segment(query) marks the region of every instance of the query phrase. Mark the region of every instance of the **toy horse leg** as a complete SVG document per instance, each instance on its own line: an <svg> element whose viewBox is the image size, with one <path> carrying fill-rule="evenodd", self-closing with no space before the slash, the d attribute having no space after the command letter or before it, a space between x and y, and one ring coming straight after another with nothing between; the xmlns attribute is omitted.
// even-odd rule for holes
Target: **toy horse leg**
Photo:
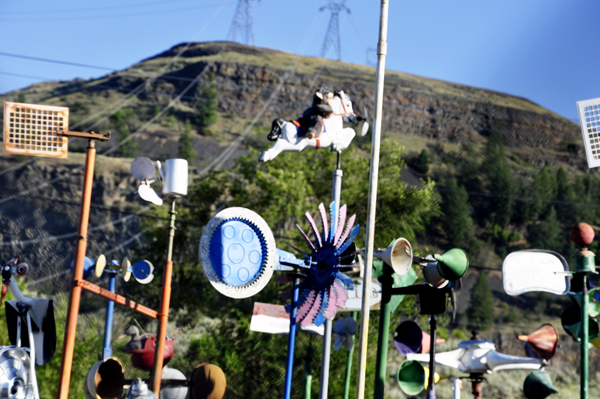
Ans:
<svg viewBox="0 0 600 399"><path fill-rule="evenodd" d="M261 162L266 162L272 160L282 152L300 152L306 148L311 142L316 140L314 139L310 140L306 139L301 139L295 144L290 143L284 139L280 138L275 143L271 149L265 151L260 155L259 160Z"/></svg>
<svg viewBox="0 0 600 399"><path fill-rule="evenodd" d="M271 149L265 151L260 155L259 160L261 162L266 162L273 159L282 152L300 152L308 146L310 148L316 148L316 139L307 139L302 137L298 137L298 128L293 124L288 122L283 125L280 138L275 142Z"/></svg>
<svg viewBox="0 0 600 399"><path fill-rule="evenodd" d="M355 135L355 131L351 128L345 128L337 132L333 141L332 148L333 151L340 151L346 149L351 143Z"/></svg>

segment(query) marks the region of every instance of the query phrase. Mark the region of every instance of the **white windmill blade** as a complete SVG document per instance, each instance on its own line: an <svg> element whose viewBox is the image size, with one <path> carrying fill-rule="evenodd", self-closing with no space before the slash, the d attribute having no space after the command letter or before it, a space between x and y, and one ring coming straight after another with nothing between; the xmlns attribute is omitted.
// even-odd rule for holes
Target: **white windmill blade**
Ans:
<svg viewBox="0 0 600 399"><path fill-rule="evenodd" d="M499 353L495 351L490 351L486 357L486 362L489 369L494 372L494 371L515 369L539 369L544 365L544 361L540 359L525 357L515 356Z"/></svg>
<svg viewBox="0 0 600 399"><path fill-rule="evenodd" d="M458 369L460 364L460 360L465 353L465 349L458 349L453 351L438 353L435 354L435 363L439 365L452 367ZM415 360L421 362L430 362L430 354L421 354L413 353L411 354L407 354L407 360Z"/></svg>
<svg viewBox="0 0 600 399"><path fill-rule="evenodd" d="M130 170L133 176L138 180L145 180L152 179L155 175L156 171L153 162L149 158L145 157L139 157L135 158L131 165Z"/></svg>
<svg viewBox="0 0 600 399"><path fill-rule="evenodd" d="M368 112L366 107L363 107L364 114L365 121L364 119L363 125L361 129L361 136L365 136L368 131L369 127L369 123Z"/></svg>
<svg viewBox="0 0 600 399"><path fill-rule="evenodd" d="M163 201L149 185L143 183L139 186L138 191L140 197L146 201L151 202L159 206L163 204Z"/></svg>

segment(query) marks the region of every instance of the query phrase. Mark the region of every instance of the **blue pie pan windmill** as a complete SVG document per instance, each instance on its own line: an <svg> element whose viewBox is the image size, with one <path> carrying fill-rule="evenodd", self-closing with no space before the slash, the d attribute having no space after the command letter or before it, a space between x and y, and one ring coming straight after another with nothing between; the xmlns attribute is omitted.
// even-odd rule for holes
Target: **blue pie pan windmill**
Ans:
<svg viewBox="0 0 600 399"><path fill-rule="evenodd" d="M260 215L246 208L227 208L215 215L205 227L200 244L200 257L205 274L213 287L225 296L238 299L251 297L263 289L269 281L274 271L288 271L295 280L293 291L281 295L293 299L286 307L290 314L290 325L284 398L290 398L291 381L296 325L299 321L304 327L312 323L320 326L328 319L333 319L339 309L344 307L347 299L346 289L352 288L353 282L341 272L342 268L354 267L347 260L356 256L353 242L359 231L359 226L354 226L355 214L347 219L347 210L345 205L339 208L332 202L328 219L324 204L319 205L322 228L321 233L309 212L305 214L314 236L314 241L297 225L310 248L308 252L296 251L304 255L304 259L297 259L293 254L276 248L273 235L268 225Z"/></svg>
<svg viewBox="0 0 600 399"><path fill-rule="evenodd" d="M304 272L305 276L299 286L298 308L296 321L307 327L311 322L318 326L322 325L326 319L330 320L334 318L339 308L344 308L347 298L345 287L351 289L353 285L352 280L341 272L342 268L354 267L343 260L356 256L354 252L347 255L347 251L354 248L353 242L359 231L359 226L353 226L356 216L352 215L346 223L346 206L344 205L340 208L338 213L334 202L330 205L331 220L328 222L324 205L320 203L319 209L322 225L322 232L318 231L317 225L309 212L305 214L315 238L314 243L298 224L296 225L312 251L311 253L304 253L306 262L310 267ZM293 303L285 307L291 312Z"/></svg>

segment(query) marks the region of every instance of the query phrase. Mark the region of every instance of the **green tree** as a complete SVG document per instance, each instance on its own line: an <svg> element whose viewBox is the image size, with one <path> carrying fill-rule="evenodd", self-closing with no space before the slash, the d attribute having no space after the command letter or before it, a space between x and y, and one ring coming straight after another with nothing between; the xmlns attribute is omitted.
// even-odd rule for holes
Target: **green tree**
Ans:
<svg viewBox="0 0 600 399"><path fill-rule="evenodd" d="M533 206L528 202L532 201L531 185L526 183L523 179L519 179L516 183L516 196L523 200L515 202L514 210L512 216L512 222L519 224L525 224L529 222L533 219Z"/></svg>
<svg viewBox="0 0 600 399"><path fill-rule="evenodd" d="M504 141L502 133L499 130L495 129L490 132L488 141L483 149L483 158L481 170L485 180L485 186L490 196L488 200L488 220L503 227L507 225L511 218L513 210L513 197L515 190L515 185L514 178L507 159L504 149Z"/></svg>
<svg viewBox="0 0 600 399"><path fill-rule="evenodd" d="M184 131L180 138L179 142L179 146L178 157L184 159L186 159L189 163L193 163L194 159L196 158L197 154L194 150L193 145L193 141L191 135L191 125L189 121L190 120L186 120L184 127Z"/></svg>
<svg viewBox="0 0 600 399"><path fill-rule="evenodd" d="M139 143L137 137L131 137L131 127L134 126L137 120L135 113L133 109L120 109L112 115L111 120L118 133L118 141L122 144L119 150L120 155L126 157L135 157L139 151Z"/></svg>
<svg viewBox="0 0 600 399"><path fill-rule="evenodd" d="M467 315L469 323L469 327L478 329L482 331L490 327L494 322L494 316L493 295L489 285L488 278L484 272L480 272L475 284L471 291L471 297L469 306L467 310Z"/></svg>
<svg viewBox="0 0 600 399"><path fill-rule="evenodd" d="M445 189L441 190L441 195L442 199L441 206L441 210L444 215L442 219L442 225L451 246L460 246L473 226L473 222L470 216L470 208L468 200L468 194L463 186L458 186L455 179L450 179Z"/></svg>
<svg viewBox="0 0 600 399"><path fill-rule="evenodd" d="M528 227L529 237L528 239L532 247L542 249L547 249L562 252L563 247L569 244L569 240L565 233L565 229L561 225L558 219L556 210L554 206L552 206L542 222L534 223Z"/></svg>
<svg viewBox="0 0 600 399"><path fill-rule="evenodd" d="M574 203L578 201L578 199L575 193L573 185L569 183L571 182L565 171L561 166L556 173L556 194L555 199L558 201L555 206L559 220L568 226L574 225L577 221L576 216L576 208Z"/></svg>
<svg viewBox="0 0 600 399"><path fill-rule="evenodd" d="M480 174L480 166L477 153L473 145L471 143L463 146L459 159L459 163L457 169L457 174L458 184L463 186L469 192L478 193L482 191L482 184Z"/></svg>
<svg viewBox="0 0 600 399"><path fill-rule="evenodd" d="M426 148L424 148L419 155L416 162L416 168L418 172L424 175L428 174L429 168L429 162L430 164L429 155Z"/></svg>
<svg viewBox="0 0 600 399"><path fill-rule="evenodd" d="M548 168L544 167L535 175L533 184L531 188L531 193L532 201L527 202L531 208L531 218L536 219L541 215L545 215L550 211L551 202L549 202L555 198L556 186L556 177Z"/></svg>
<svg viewBox="0 0 600 399"><path fill-rule="evenodd" d="M202 88L201 97L197 105L197 117L196 122L203 130L215 124L217 115L218 105L218 95L216 85L214 82L214 75L211 73Z"/></svg>

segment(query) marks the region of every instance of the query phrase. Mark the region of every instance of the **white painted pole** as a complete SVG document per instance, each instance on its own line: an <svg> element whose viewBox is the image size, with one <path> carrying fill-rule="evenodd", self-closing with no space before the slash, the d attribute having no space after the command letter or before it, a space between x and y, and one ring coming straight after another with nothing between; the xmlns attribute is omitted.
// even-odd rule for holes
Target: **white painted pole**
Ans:
<svg viewBox="0 0 600 399"><path fill-rule="evenodd" d="M325 324L325 329L323 339L321 373L319 399L327 399L328 397L329 371L330 367L331 343L332 339L332 320L326 319ZM339 214L341 190L343 172L341 169L341 151L337 151L337 167L333 174L333 188L332 201L335 202L335 219L330 220L332 225L337 225Z"/></svg>
<svg viewBox="0 0 600 399"><path fill-rule="evenodd" d="M367 223L366 250L366 259L365 263L360 330L358 373L357 384L357 399L365 399L365 387L367 356L367 349L369 325L369 317L372 269L375 223L380 147L383 95L384 90L385 58L387 51L387 25L389 0L381 0L379 39L377 50L378 58L377 67L375 108L371 158Z"/></svg>
<svg viewBox="0 0 600 399"><path fill-rule="evenodd" d="M453 381L453 399L460 399L461 397L461 386L462 384L460 379L458 378L454 378Z"/></svg>

